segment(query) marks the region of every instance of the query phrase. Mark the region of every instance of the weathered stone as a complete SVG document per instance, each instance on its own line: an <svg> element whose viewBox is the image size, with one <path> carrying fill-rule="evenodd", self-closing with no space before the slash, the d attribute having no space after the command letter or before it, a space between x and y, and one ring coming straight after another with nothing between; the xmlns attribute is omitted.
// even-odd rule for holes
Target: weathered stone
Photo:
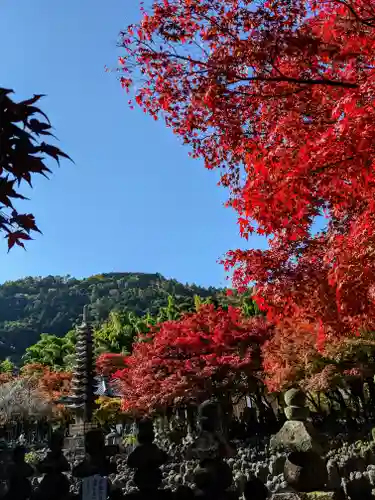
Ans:
<svg viewBox="0 0 375 500"><path fill-rule="evenodd" d="M303 451L302 452L312 451L319 454L323 453L322 448L316 437L316 433L313 427L309 422L295 421L286 421L285 423L278 433L271 438L270 445L271 450Z"/></svg>
<svg viewBox="0 0 375 500"><path fill-rule="evenodd" d="M308 418L309 414L309 410L307 407L291 406L287 406L284 410L285 416L286 416L288 420L304 421Z"/></svg>
<svg viewBox="0 0 375 500"><path fill-rule="evenodd" d="M347 487L348 496L353 500L367 500L372 497L372 489L371 485L367 479L360 474L356 473L352 481L348 482Z"/></svg>
<svg viewBox="0 0 375 500"><path fill-rule="evenodd" d="M327 485L329 489L334 490L339 490L341 487L341 480L338 468L335 462L331 460L330 459L327 463L328 481Z"/></svg>
<svg viewBox="0 0 375 500"><path fill-rule="evenodd" d="M289 486L299 492L309 492L324 489L328 479L328 475L324 460L316 453L310 451L308 452L294 452L289 455L286 461L284 469L284 477Z"/></svg>
<svg viewBox="0 0 375 500"><path fill-rule="evenodd" d="M92 335L93 333L92 328L88 321L88 307L86 304L83 311L83 322L81 326L77 328L76 356L76 360L71 383L71 387L72 395L65 400L65 406L71 409L75 416L75 424L84 424L91 422L93 411L96 406L95 386L93 340Z"/></svg>
<svg viewBox="0 0 375 500"><path fill-rule="evenodd" d="M289 390L284 394L284 400L287 406L293 406L304 407L306 403L306 396L303 392L303 391L297 388L293 388Z"/></svg>
<svg viewBox="0 0 375 500"><path fill-rule="evenodd" d="M275 493L271 495L270 500L301 500L301 496L297 493L293 492L285 492L281 493Z"/></svg>
<svg viewBox="0 0 375 500"><path fill-rule="evenodd" d="M327 491L313 491L315 492L302 493L300 494L301 498L301 500L340 500L340 496L337 492Z"/></svg>
<svg viewBox="0 0 375 500"><path fill-rule="evenodd" d="M277 456L270 462L269 467L269 471L273 476L278 475L283 473L286 457L284 456Z"/></svg>

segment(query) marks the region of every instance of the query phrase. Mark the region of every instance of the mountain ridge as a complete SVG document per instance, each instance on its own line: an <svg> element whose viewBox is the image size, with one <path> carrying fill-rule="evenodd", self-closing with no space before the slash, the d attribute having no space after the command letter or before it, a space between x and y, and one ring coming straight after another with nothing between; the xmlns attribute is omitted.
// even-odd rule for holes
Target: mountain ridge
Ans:
<svg viewBox="0 0 375 500"><path fill-rule="evenodd" d="M10 357L16 360L21 357L27 347L38 341L41 333L46 333L63 336L79 322L85 305L89 305L89 315L94 324L99 324L106 320L111 310L129 310L140 316L148 313L153 314L162 307L167 306L168 296L173 295L177 303L193 300L194 294L204 298L216 295L223 289L212 287L204 287L193 284L184 284L172 278L168 279L159 273L127 272L120 272L98 274L84 278L75 278L71 276L30 276L12 281L6 281L0 285L0 358Z"/></svg>

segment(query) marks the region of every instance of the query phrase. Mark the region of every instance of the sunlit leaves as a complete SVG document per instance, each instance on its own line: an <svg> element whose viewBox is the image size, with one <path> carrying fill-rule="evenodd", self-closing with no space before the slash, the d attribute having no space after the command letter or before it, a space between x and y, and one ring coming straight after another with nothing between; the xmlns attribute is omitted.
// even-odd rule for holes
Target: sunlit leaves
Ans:
<svg viewBox="0 0 375 500"><path fill-rule="evenodd" d="M227 311L212 305L200 305L198 312L185 314L180 320L166 321L155 326L146 338L134 345L132 356L120 360L127 366L113 375L120 380L119 384L123 395L123 408L128 411L151 411L178 402L185 402L191 399L198 400L213 394L222 395L228 392L237 393L246 392L249 378L259 376L261 369L261 360L260 347L270 336L270 327L262 316L246 318L239 309L229 306Z"/></svg>
<svg viewBox="0 0 375 500"><path fill-rule="evenodd" d="M127 91L135 84L136 102L148 115L163 117L166 123L191 149L191 157L203 159L207 169L220 168L222 175L222 185L228 189L229 205L237 212L240 232L246 239L256 226L258 233L269 237L269 250L238 250L229 252L224 262L228 271L234 269L234 285L243 290L255 283L257 304L280 329L286 317L300 325L313 324L315 347L321 356L327 345L375 328L374 300L375 256L374 245L375 145L375 43L374 2L359 0L317 2L306 0L251 1L173 0L156 0L138 25L124 31L122 40L123 52L121 62ZM328 217L321 233L316 234L316 218L324 214ZM286 334L280 336L286 344L290 336ZM307 332L299 327L302 338Z"/></svg>

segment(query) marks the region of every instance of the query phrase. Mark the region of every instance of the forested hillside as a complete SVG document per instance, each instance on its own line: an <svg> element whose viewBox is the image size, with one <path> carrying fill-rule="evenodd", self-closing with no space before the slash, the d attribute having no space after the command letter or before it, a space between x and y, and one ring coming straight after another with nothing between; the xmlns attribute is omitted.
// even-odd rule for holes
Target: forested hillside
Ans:
<svg viewBox="0 0 375 500"><path fill-rule="evenodd" d="M215 296L220 291L214 288L204 288L194 285L185 285L173 279L169 280L159 274L133 273L109 273L82 279L77 279L67 276L28 277L20 280L6 282L0 286L0 359L9 356L16 360L22 356L26 348L37 341L41 333L48 333L63 337L81 318L83 306L89 304L90 317L94 323L98 324L103 322L113 310L128 310L140 316L147 313L154 314L162 307L167 305L169 295L173 295L177 303L191 302L195 294L201 297Z"/></svg>

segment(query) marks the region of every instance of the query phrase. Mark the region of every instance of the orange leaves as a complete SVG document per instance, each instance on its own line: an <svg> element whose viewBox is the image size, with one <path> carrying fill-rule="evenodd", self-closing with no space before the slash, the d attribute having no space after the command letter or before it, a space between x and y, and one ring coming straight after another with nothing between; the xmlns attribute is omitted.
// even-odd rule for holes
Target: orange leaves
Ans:
<svg viewBox="0 0 375 500"><path fill-rule="evenodd" d="M68 372L55 372L48 368L47 367L44 371L42 376L39 381L39 387L43 394L48 398L52 400L55 400L64 395L65 396L69 394L70 390L70 385L72 374Z"/></svg>
<svg viewBox="0 0 375 500"><path fill-rule="evenodd" d="M70 390L70 385L72 374L69 372L61 372L53 371L51 368L38 363L28 364L22 367L20 378L25 378L37 388L45 398L51 401L58 399L59 397L68 395Z"/></svg>

